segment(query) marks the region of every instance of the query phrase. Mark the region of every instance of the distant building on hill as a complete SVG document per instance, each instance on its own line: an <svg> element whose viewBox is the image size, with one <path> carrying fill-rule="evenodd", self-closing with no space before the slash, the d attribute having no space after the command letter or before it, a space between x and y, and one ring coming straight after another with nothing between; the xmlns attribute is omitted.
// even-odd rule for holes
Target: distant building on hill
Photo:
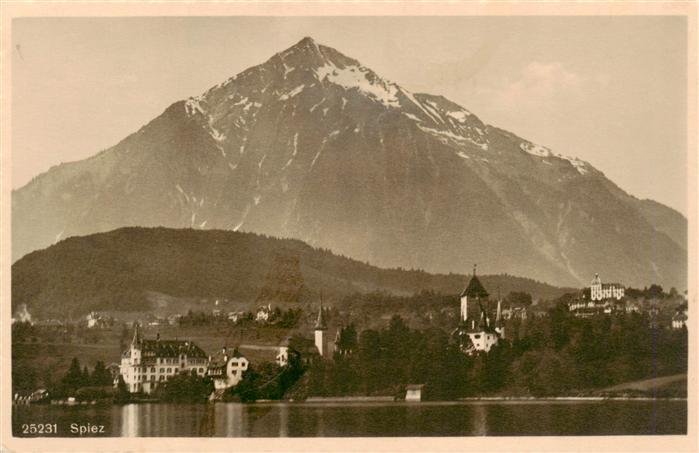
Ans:
<svg viewBox="0 0 699 453"><path fill-rule="evenodd" d="M684 310L676 312L672 319L672 329L681 329L687 327L688 317L687 311L685 308Z"/></svg>
<svg viewBox="0 0 699 453"><path fill-rule="evenodd" d="M625 311L627 314L634 313L639 313L641 312L641 308L640 304L634 301L630 301L625 304Z"/></svg>
<svg viewBox="0 0 699 453"><path fill-rule="evenodd" d="M87 325L87 327L91 329L96 328L107 328L111 327L114 323L113 319L109 317L103 316L93 311L86 315L85 318Z"/></svg>
<svg viewBox="0 0 699 453"><path fill-rule="evenodd" d="M598 274L595 274L590 287L590 299L593 301L600 301L610 299L621 300L625 294L625 287L619 283L602 283L601 279Z"/></svg>
<svg viewBox="0 0 699 453"><path fill-rule="evenodd" d="M527 308L520 306L510 306L502 309L502 316L503 320L518 319L523 320L527 319Z"/></svg>
<svg viewBox="0 0 699 453"><path fill-rule="evenodd" d="M245 313L241 311L235 311L237 312L230 311L232 312L228 312L227 317L228 320L234 323L236 323L244 318L245 314Z"/></svg>
<svg viewBox="0 0 699 453"><path fill-rule="evenodd" d="M461 304L461 321L455 332L457 336L463 351L468 354L473 354L480 351L489 352L492 347L496 345L504 334L504 328L502 321L501 305L499 301L495 321L492 320L490 314L484 305L489 303L488 297L489 295L476 275L476 269L474 265L473 276L460 296ZM480 315L478 320L474 318L469 319L469 305L477 305Z"/></svg>
<svg viewBox="0 0 699 453"><path fill-rule="evenodd" d="M161 340L159 335L153 340L142 339L138 324L135 324L133 337L130 345L122 354L120 369L120 373L130 393L141 392L148 394L152 392L161 384L181 373L190 373L194 370L198 376L205 376L208 362L206 353L191 341Z"/></svg>
<svg viewBox="0 0 699 453"><path fill-rule="evenodd" d="M256 313L255 320L258 322L267 322L269 319L272 312L271 305L271 304L266 305L268 306L263 306L258 309Z"/></svg>
<svg viewBox="0 0 699 453"><path fill-rule="evenodd" d="M623 285L619 283L602 283L598 273L592 280L589 288L584 288L578 297L567 305L569 310L575 317L587 318L599 315L638 312L639 308L631 302L624 299L625 293L625 289Z"/></svg>

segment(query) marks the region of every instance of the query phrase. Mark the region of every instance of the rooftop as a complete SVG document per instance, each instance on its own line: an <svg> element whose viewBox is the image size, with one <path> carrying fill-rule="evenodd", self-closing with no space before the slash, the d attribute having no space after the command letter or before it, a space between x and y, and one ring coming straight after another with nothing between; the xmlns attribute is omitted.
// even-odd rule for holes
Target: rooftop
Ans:
<svg viewBox="0 0 699 453"><path fill-rule="evenodd" d="M488 293L483 286L478 278L474 273L468 285L461 294L461 298L465 296L469 297L488 298Z"/></svg>

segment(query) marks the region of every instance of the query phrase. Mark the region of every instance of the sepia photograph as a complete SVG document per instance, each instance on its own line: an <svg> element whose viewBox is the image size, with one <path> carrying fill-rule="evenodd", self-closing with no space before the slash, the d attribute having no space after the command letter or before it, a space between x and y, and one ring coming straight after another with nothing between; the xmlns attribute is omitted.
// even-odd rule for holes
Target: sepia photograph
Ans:
<svg viewBox="0 0 699 453"><path fill-rule="evenodd" d="M11 431L2 437L43 439L43 452L63 438L465 438L566 437L570 449L591 437L686 437L693 432L693 386L696 266L696 144L689 131L695 127L693 16L677 14L609 15L479 14L408 15L228 15L14 15L4 31L3 114L3 272L4 382L1 406Z"/></svg>

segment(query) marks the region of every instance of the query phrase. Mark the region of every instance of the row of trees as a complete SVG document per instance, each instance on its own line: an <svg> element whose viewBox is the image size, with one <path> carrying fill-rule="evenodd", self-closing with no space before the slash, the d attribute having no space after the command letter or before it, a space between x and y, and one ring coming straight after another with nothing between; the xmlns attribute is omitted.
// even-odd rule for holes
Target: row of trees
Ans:
<svg viewBox="0 0 699 453"><path fill-rule="evenodd" d="M309 395L400 395L405 384L424 383L426 397L433 399L447 399L488 394L531 395L539 396L583 393L632 380L685 372L687 368L687 331L652 328L647 315L633 314L595 319L572 318L564 306L559 304L544 318L517 321L515 329L525 333L512 341L503 340L487 354L464 355L451 334L434 327L422 331L410 329L400 317L394 317L386 328L363 330L360 335L353 334L354 328L341 332L339 351L332 361L313 363L309 370L308 391Z"/></svg>
<svg viewBox="0 0 699 453"><path fill-rule="evenodd" d="M166 382L157 387L153 396L165 402L190 403L205 402L214 389L212 379L208 377L201 377L197 375L196 371L192 370L191 373L182 373L171 378Z"/></svg>
<svg viewBox="0 0 699 453"><path fill-rule="evenodd" d="M656 284L652 284L648 287L644 287L643 289L630 288L626 288L625 292L626 296L637 299L648 299L646 300L655 299L655 300L662 299L675 299L680 295L676 288L672 287L669 292L665 292L661 285Z"/></svg>
<svg viewBox="0 0 699 453"><path fill-rule="evenodd" d="M44 382L52 399L72 396L78 399L97 399L108 398L112 396L113 377L102 361L97 361L91 373L86 366L81 367L79 359L75 356L71 361L69 368L65 374L55 382L49 370L44 378Z"/></svg>

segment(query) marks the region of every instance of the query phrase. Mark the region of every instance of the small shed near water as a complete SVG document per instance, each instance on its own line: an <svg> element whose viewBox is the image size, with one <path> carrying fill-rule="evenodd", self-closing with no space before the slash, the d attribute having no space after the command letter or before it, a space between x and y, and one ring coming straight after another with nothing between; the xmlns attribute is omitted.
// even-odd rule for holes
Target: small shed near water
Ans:
<svg viewBox="0 0 699 453"><path fill-rule="evenodd" d="M424 387L424 384L413 384L406 386L406 390L405 401L408 402L420 402L422 397L422 391Z"/></svg>

